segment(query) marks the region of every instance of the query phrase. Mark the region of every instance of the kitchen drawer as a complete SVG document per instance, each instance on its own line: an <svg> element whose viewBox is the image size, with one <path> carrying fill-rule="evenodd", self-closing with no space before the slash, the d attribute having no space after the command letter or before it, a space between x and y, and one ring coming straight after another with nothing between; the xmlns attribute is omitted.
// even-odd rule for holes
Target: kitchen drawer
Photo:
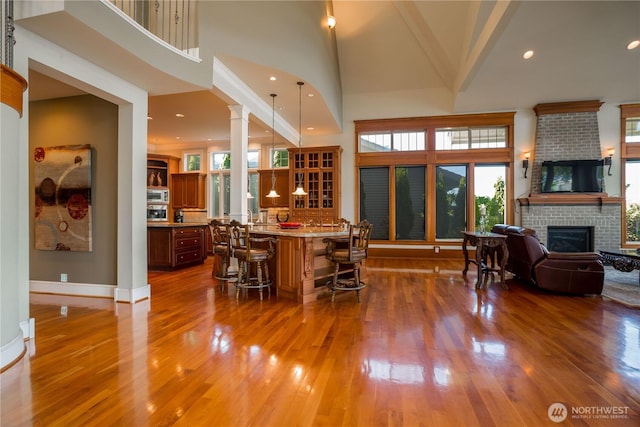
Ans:
<svg viewBox="0 0 640 427"><path fill-rule="evenodd" d="M193 237L182 237L176 238L175 243L175 247L176 253L183 250L194 249L200 249L203 245L203 241L202 236L197 236Z"/></svg>
<svg viewBox="0 0 640 427"><path fill-rule="evenodd" d="M202 237L203 233L202 227L181 227L174 229L175 239L179 239L187 237Z"/></svg>
<svg viewBox="0 0 640 427"><path fill-rule="evenodd" d="M188 250L175 253L175 264L176 266L184 264L188 264L196 262L200 262L202 259L202 252L200 248Z"/></svg>

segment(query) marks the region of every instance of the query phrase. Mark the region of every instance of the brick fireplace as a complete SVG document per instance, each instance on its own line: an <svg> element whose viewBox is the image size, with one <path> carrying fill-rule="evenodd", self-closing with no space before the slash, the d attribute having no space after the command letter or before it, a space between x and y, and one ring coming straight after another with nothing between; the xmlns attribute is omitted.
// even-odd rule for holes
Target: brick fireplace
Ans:
<svg viewBox="0 0 640 427"><path fill-rule="evenodd" d="M620 246L621 232L622 198L608 196L603 182L602 192L594 193L541 193L542 164L544 161L579 160L602 160L602 148L600 144L598 120L597 114L602 104L599 100L575 102L540 104L534 108L537 118L536 137L532 168L530 193L528 197L519 198L516 213L520 213L520 222L523 227L535 229L541 241L548 244L548 227L582 227L592 229L593 250L616 248Z"/></svg>

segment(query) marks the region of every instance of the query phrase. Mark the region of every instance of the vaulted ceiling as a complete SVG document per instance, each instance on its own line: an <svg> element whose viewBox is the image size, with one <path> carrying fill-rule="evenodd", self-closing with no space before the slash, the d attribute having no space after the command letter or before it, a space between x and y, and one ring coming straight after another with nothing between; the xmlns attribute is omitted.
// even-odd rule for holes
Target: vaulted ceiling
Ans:
<svg viewBox="0 0 640 427"><path fill-rule="evenodd" d="M639 102L640 98L640 48L629 50L625 47L631 40L640 39L640 2L620 1L352 1L333 0L333 13L337 21L335 29L343 97L356 97L362 94L409 93L424 92L426 103L437 103L437 108L447 114L529 109L538 103L593 99ZM179 111L186 116L182 120L149 121L149 140L159 143L174 143L179 135L184 142L223 141L229 138L229 112L227 104L208 91L150 96L150 113L172 115ZM268 93L272 90L266 76L279 73L283 78L281 92L289 92L283 99L297 100L296 76L245 61L229 58L226 65L257 93ZM331 134L340 132L342 123L336 123L321 102L304 111L303 134ZM66 92L43 76L33 72L30 94L32 100L48 98ZM297 129L297 105L291 105L278 112ZM270 125L253 120L249 133L262 138ZM536 52L531 59L523 60L523 53L528 50Z"/></svg>

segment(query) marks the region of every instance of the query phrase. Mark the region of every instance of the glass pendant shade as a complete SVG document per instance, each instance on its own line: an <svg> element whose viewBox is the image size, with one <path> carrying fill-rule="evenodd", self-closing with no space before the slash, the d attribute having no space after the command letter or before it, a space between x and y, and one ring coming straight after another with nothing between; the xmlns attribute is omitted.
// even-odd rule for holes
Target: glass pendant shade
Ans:
<svg viewBox="0 0 640 427"><path fill-rule="evenodd" d="M302 159L301 150L302 140L301 121L302 111L301 113L302 107L301 101L302 99L302 95L301 91L304 84L304 82L299 81L297 83L299 87L299 152L298 154L300 159ZM298 186L292 194L295 196L303 196L307 195L302 185L302 173L299 173Z"/></svg>

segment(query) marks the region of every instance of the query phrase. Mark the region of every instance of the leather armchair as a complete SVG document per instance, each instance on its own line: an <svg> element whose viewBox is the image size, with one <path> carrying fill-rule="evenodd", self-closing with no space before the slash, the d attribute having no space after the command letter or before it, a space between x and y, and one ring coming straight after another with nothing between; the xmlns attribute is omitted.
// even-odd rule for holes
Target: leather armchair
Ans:
<svg viewBox="0 0 640 427"><path fill-rule="evenodd" d="M539 240L534 230L517 226L502 224L497 224L492 228L492 232L507 235L507 245L509 253L506 269L520 279L544 289L556 292L575 294L600 294L602 290L604 281L604 268L598 254L593 252L581 252L577 253L549 252Z"/></svg>

